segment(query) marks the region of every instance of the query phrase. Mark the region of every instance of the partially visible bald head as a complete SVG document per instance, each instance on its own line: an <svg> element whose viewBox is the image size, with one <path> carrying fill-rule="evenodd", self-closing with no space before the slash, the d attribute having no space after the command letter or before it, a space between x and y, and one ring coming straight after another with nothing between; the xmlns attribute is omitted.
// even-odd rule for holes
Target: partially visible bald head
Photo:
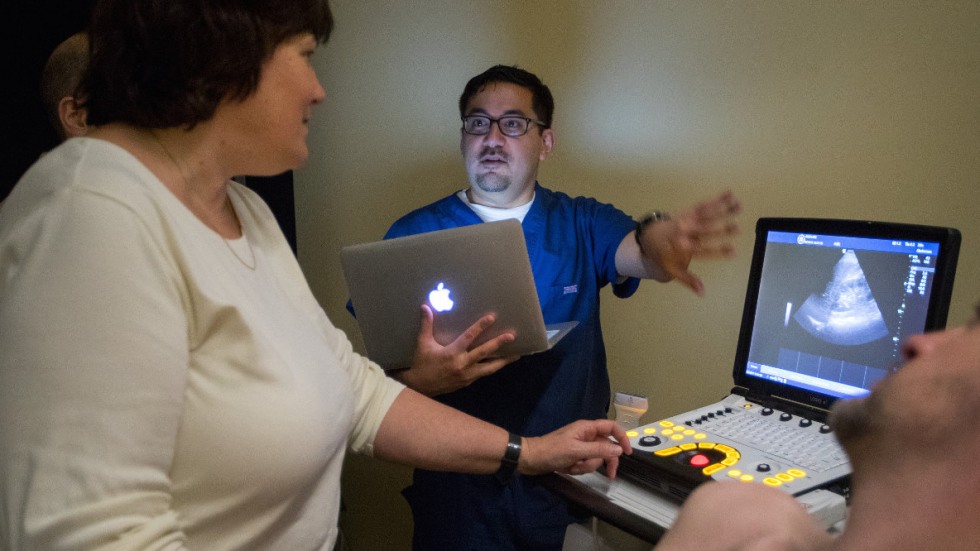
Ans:
<svg viewBox="0 0 980 551"><path fill-rule="evenodd" d="M85 130L84 112L79 112L75 99L82 78L88 64L89 52L87 33L81 32L73 35L57 46L48 59L42 73L40 88L45 109L53 125L62 139L84 134ZM65 105L66 98L70 101L70 105Z"/></svg>

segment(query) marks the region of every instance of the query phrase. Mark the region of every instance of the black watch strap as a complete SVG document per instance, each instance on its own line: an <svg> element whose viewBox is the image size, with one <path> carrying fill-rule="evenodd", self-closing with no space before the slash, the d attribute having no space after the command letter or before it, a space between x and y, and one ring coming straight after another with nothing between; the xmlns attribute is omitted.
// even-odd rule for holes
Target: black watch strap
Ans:
<svg viewBox="0 0 980 551"><path fill-rule="evenodd" d="M646 253L643 249L642 240L641 238L644 231L647 227L658 222L666 221L670 219L670 217L668 213L664 211L653 211L645 216L637 223L634 235L636 242L640 249L641 253L646 254Z"/></svg>
<svg viewBox="0 0 980 551"><path fill-rule="evenodd" d="M520 436L513 433L509 433L508 443L503 456L500 467L495 475L501 483L507 483L513 476L516 470L521 451L521 444L522 440Z"/></svg>

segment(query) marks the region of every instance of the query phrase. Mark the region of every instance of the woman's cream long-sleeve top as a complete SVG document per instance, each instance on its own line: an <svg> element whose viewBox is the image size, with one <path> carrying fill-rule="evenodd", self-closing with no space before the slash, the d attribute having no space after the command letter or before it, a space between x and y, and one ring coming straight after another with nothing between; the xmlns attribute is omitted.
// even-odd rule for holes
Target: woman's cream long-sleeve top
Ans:
<svg viewBox="0 0 980 551"><path fill-rule="evenodd" d="M346 447L369 455L381 419L403 387L385 376L377 366L353 352L347 337L331 324L318 304L268 207L252 192L232 182L228 189L245 236L236 256L230 243L201 223L133 156L106 141L78 137L44 156L21 180L0 212L0 549L330 549L336 537L341 469Z"/></svg>

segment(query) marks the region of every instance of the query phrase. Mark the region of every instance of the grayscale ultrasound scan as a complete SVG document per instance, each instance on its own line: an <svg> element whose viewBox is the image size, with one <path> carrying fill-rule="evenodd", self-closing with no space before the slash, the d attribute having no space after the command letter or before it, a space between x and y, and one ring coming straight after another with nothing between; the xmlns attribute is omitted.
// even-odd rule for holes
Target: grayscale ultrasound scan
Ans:
<svg viewBox="0 0 980 551"><path fill-rule="evenodd" d="M855 253L851 250L846 250L836 265L830 281L822 295L811 294L794 316L797 323L813 336L830 343L840 345L860 345L885 337L890 333Z"/></svg>

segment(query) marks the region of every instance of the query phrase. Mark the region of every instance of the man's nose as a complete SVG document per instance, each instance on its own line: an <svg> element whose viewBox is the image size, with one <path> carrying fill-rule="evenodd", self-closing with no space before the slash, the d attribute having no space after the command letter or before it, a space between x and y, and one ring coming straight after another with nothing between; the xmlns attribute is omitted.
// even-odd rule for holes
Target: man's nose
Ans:
<svg viewBox="0 0 980 551"><path fill-rule="evenodd" d="M485 143L492 145L501 144L506 140L506 137L500 129L500 121L491 121L489 131L483 138Z"/></svg>
<svg viewBox="0 0 980 551"><path fill-rule="evenodd" d="M946 330L914 335L908 338L903 344L902 349L903 355L908 361L922 355L927 355L933 352L938 346L952 335L963 330L962 326L955 328Z"/></svg>

